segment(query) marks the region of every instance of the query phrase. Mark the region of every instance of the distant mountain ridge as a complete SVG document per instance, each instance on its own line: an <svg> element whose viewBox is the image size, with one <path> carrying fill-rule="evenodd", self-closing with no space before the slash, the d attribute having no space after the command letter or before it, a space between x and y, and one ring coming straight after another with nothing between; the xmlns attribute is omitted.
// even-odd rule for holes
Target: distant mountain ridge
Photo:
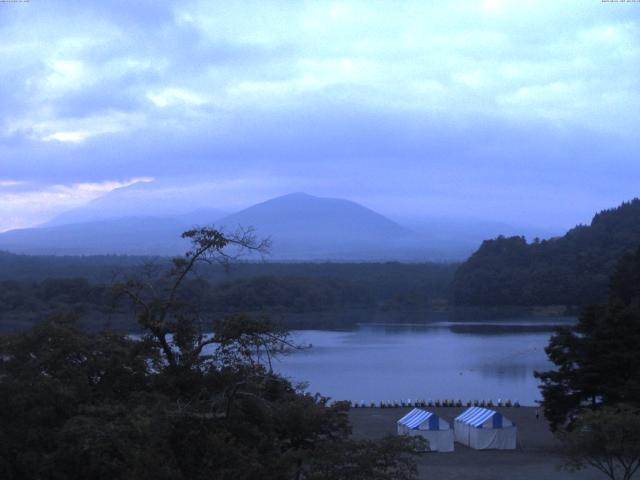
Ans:
<svg viewBox="0 0 640 480"><path fill-rule="evenodd" d="M484 241L480 247L456 272L453 284L454 300L459 305L583 305L605 300L608 289L609 277L618 261L624 254L637 249L640 245L640 199L635 198L617 207L598 212L588 226L580 225L570 230L561 237L529 243L522 237L502 237Z"/></svg>
<svg viewBox="0 0 640 480"><path fill-rule="evenodd" d="M435 261L459 261L470 255L483 239L499 233L507 234L521 230L503 223L430 217L412 219L410 228L405 227L406 217L401 224L373 210L350 200L315 196L304 193L293 193L270 199L231 214L210 207L216 194L209 187L198 190L192 195L188 185L175 185L164 183L143 182L116 189L85 205L63 213L43 225L0 233L0 249L23 254L58 255L157 255L170 256L183 253L189 244L179 237L182 232L196 226L212 226L234 231L237 227L253 227L258 238L271 237L273 245L267 261L399 261L412 262ZM248 259L263 260L257 256Z"/></svg>
<svg viewBox="0 0 640 480"><path fill-rule="evenodd" d="M11 231L0 234L0 249L18 253L68 255L128 254L137 255L174 255L184 252L188 245L179 235L195 225L212 225L232 231L238 227L253 227L259 237L272 237L273 249L269 258L276 260L342 260L403 259L408 245L418 250L421 245L410 231L372 210L349 200L322 198L300 193L286 195L269 200L223 218L215 218L220 212L214 209L202 209L180 215L112 217L108 211L105 218L94 220L96 211L103 204L119 204L123 192L132 191L125 189L100 202L95 201L85 209L76 209L45 226ZM73 223L58 225L63 220Z"/></svg>
<svg viewBox="0 0 640 480"><path fill-rule="evenodd" d="M0 234L0 249L12 252L34 255L162 255L174 255L182 251L188 246L187 242L180 238L180 234L191 227L191 224L181 221L179 217L126 217L121 218L15 230Z"/></svg>
<svg viewBox="0 0 640 480"><path fill-rule="evenodd" d="M97 198L81 206L62 213L40 226L47 227L137 217L174 217L197 214L201 216L201 223L219 219L229 213L220 210L204 206L201 198L192 198L179 189L172 189L168 187L159 187L153 182L137 182L127 186L116 188L105 195Z"/></svg>

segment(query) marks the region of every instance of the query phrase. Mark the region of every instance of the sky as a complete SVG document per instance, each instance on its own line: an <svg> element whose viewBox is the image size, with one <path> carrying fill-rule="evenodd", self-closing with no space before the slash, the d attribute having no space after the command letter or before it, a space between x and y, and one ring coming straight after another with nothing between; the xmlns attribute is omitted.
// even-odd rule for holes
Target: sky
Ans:
<svg viewBox="0 0 640 480"><path fill-rule="evenodd" d="M106 0L98 2L30 0L0 6L0 231L37 224L117 188L141 181L180 186L186 196L207 190L210 207L231 211L274 196L301 190L314 195L349 198L395 218L443 217L481 219L562 228L589 221L594 212L640 195L640 2L588 0L491 0L315 2Z"/></svg>

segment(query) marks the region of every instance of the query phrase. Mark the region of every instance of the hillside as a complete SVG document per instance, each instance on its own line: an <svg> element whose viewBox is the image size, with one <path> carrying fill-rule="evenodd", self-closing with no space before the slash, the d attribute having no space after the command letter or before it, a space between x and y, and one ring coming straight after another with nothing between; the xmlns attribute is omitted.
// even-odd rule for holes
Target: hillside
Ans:
<svg viewBox="0 0 640 480"><path fill-rule="evenodd" d="M173 255L184 251L189 244L180 238L180 233L192 227L192 223L181 217L126 217L121 218L51 226L13 230L0 234L0 249L18 253L36 255L105 255L109 254L146 255Z"/></svg>
<svg viewBox="0 0 640 480"><path fill-rule="evenodd" d="M45 227L58 226L130 218L153 218L184 217L193 212L198 215L197 221L210 221L218 219L229 213L209 207L212 203L209 192L201 192L196 189L187 190L184 186L154 181L152 182L139 182L123 187L117 188L83 205L64 212L58 215L41 226Z"/></svg>
<svg viewBox="0 0 640 480"><path fill-rule="evenodd" d="M344 260L399 259L412 254L408 250L412 242L417 240L412 232L378 213L354 202L342 199L316 197L302 193L292 193L263 202L224 218L218 222L224 228L232 230L240 226L252 226L262 236L269 236L274 244L269 258L293 260Z"/></svg>
<svg viewBox="0 0 640 480"><path fill-rule="evenodd" d="M67 211L36 227L19 229L0 233L0 250L29 255L113 255L172 256L184 252L188 244L180 238L181 233L195 226L212 226L232 231L239 227L252 227L259 238L271 237L272 245L268 261L359 262L398 261L409 262L442 261L460 261L467 258L485 238L524 232L541 236L554 234L546 230L529 226L514 226L494 221L430 216L402 216L392 219L355 202L344 199L319 197L303 193L293 193L270 199L229 215L211 207L215 203L210 190L197 190L192 199L185 185L157 184L153 182L139 182L126 187L118 188L82 206ZM261 256L248 259L262 261Z"/></svg>
<svg viewBox="0 0 640 480"><path fill-rule="evenodd" d="M582 305L602 301L606 298L609 276L619 258L640 245L640 199L636 198L613 209L605 210L595 215L590 225L575 227L561 237L527 243L524 237L501 237L483 242L479 249L458 269L454 278L453 289L455 303L459 305Z"/></svg>

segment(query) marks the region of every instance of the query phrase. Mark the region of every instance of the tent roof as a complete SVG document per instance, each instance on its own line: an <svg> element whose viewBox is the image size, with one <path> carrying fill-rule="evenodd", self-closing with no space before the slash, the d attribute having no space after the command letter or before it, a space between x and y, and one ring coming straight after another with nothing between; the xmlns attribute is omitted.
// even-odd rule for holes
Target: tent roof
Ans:
<svg viewBox="0 0 640 480"><path fill-rule="evenodd" d="M416 428L435 414L431 412L419 409L415 408L400 419L396 422L410 428Z"/></svg>
<svg viewBox="0 0 640 480"><path fill-rule="evenodd" d="M480 407L470 407L457 417L454 420L457 421L468 424L472 426L477 427L483 424L484 422L498 413L496 411Z"/></svg>

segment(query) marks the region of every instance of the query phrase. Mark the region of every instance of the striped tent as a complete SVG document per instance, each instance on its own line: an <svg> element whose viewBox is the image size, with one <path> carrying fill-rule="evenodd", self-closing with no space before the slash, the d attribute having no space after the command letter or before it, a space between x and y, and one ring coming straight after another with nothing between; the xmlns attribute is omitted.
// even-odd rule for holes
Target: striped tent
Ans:
<svg viewBox="0 0 640 480"><path fill-rule="evenodd" d="M398 434L415 436L420 436L424 438L428 441L428 451L450 452L453 451L453 431L448 423L432 412L415 408L397 421L397 430Z"/></svg>
<svg viewBox="0 0 640 480"><path fill-rule="evenodd" d="M498 412L494 410L478 407L471 407L454 419L454 426L455 440L474 449L516 449L517 431L515 424Z"/></svg>

